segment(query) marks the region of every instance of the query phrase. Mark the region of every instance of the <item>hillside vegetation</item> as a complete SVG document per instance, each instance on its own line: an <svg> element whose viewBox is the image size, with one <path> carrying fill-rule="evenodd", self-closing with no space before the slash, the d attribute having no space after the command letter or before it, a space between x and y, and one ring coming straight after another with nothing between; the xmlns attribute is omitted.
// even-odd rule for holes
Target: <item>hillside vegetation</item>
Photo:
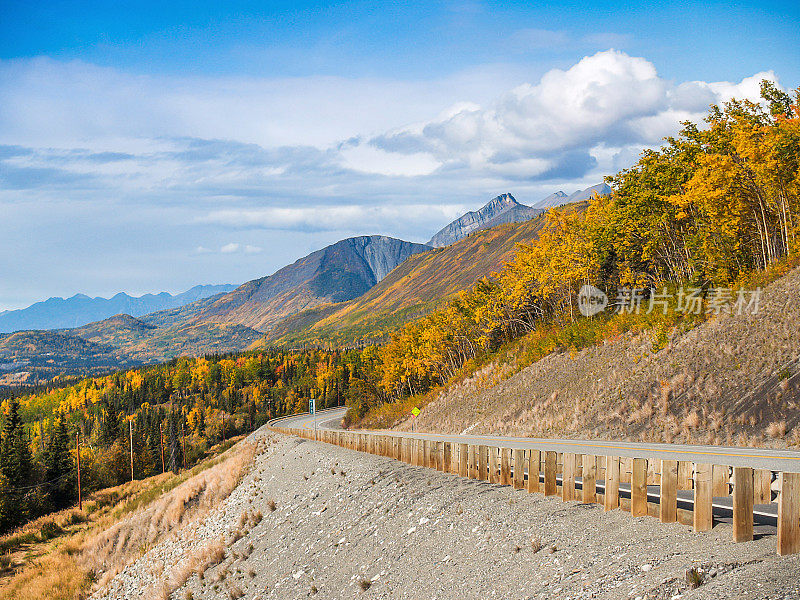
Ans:
<svg viewBox="0 0 800 600"><path fill-rule="evenodd" d="M126 356L113 346L84 339L78 336L56 331L22 331L10 334L0 334L0 364L2 368L0 381L19 375L17 381L32 384L46 381L66 373L83 376L103 374L116 370L141 364L138 360Z"/></svg>
<svg viewBox="0 0 800 600"><path fill-rule="evenodd" d="M270 418L308 410L308 399L314 397L320 409L343 404L354 396L363 394L365 380L374 370L374 349L344 353L320 351L270 351L238 356L212 355L201 358L185 358L102 377L87 378L65 387L5 399L2 403L4 422L0 443L0 534L47 513L70 505L77 500L76 436L82 440L80 453L82 492L86 494L130 480L153 476L169 470L177 473L203 459L212 446L260 427Z"/></svg>
<svg viewBox="0 0 800 600"><path fill-rule="evenodd" d="M144 550L157 544L173 532L200 519L232 492L250 466L257 448L245 440L229 449L230 444L211 449L212 456L191 469L178 474L166 473L95 492L86 500L82 511L74 507L34 521L12 534L0 538L4 558L0 571L0 600L72 600L82 598L103 585L124 567L139 558ZM155 597L160 590L149 590L145 598Z"/></svg>
<svg viewBox="0 0 800 600"><path fill-rule="evenodd" d="M668 339L659 340L653 331L621 333L608 337L603 344L553 352L505 380L524 363L525 339L502 360L494 361L471 376L435 394L415 422L415 430L458 433L469 427L471 433L541 437L584 437L641 441L786 447L800 445L800 311L796 292L800 288L800 268L764 288L758 313L718 315L686 332L673 332ZM407 421L400 428L410 428Z"/></svg>

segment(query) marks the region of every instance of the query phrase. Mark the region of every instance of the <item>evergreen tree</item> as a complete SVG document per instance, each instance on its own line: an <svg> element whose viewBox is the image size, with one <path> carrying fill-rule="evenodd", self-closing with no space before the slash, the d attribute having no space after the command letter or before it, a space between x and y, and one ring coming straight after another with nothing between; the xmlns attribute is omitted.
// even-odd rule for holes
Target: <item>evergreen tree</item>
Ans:
<svg viewBox="0 0 800 600"><path fill-rule="evenodd" d="M75 487L74 466L69 450L69 435L65 418L61 418L53 428L45 455L45 479L48 483L46 489L49 502L55 510L59 510L72 504L76 495Z"/></svg>
<svg viewBox="0 0 800 600"><path fill-rule="evenodd" d="M17 399L12 397L9 402L9 413L3 428L0 444L0 468L6 487L6 497L8 501L6 526L15 526L22 523L27 513L27 504L24 489L31 485L31 456L26 433L19 415L19 404Z"/></svg>

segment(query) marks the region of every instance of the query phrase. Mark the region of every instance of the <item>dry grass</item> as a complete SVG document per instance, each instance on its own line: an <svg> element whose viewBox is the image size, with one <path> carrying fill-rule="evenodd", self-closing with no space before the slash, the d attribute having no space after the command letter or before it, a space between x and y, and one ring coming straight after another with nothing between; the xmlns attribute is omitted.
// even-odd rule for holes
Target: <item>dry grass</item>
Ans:
<svg viewBox="0 0 800 600"><path fill-rule="evenodd" d="M204 514L233 491L253 457L256 448L251 444L243 443L223 455L224 459L213 466L198 473L138 511L88 540L82 557L86 568L94 570L99 576L99 586L104 585L126 565L162 539L169 533Z"/></svg>
<svg viewBox="0 0 800 600"><path fill-rule="evenodd" d="M0 600L72 600L85 597L86 593L106 582L127 563L136 558L165 535L201 515L233 490L253 456L255 448L248 444L240 444L226 454L205 461L190 471L177 476L166 474L100 491L84 504L86 512L71 509L49 515L28 524L20 530L0 539L0 546L7 548L21 548L33 556L0 586ZM224 559L224 547L221 542L202 549L192 567L202 571ZM162 589L154 591L148 598L164 593ZM46 543L42 541L43 533L46 538L55 537Z"/></svg>
<svg viewBox="0 0 800 600"><path fill-rule="evenodd" d="M192 575L196 574L200 580L204 580L206 571L222 563L226 556L225 551L226 544L224 540L218 540L204 546L189 556L176 568L172 570L164 581L160 582L153 587L145 591L145 597L160 600L168 600L172 593L184 585ZM188 589L187 593L192 594Z"/></svg>

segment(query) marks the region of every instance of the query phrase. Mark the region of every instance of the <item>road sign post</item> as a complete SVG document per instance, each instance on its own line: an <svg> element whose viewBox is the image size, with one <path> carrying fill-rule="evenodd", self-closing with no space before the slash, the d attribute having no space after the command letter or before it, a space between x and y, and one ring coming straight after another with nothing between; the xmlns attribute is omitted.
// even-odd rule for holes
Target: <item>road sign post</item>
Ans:
<svg viewBox="0 0 800 600"><path fill-rule="evenodd" d="M317 422L315 406L315 398L311 398L309 401L309 411L314 417L314 440L317 441Z"/></svg>

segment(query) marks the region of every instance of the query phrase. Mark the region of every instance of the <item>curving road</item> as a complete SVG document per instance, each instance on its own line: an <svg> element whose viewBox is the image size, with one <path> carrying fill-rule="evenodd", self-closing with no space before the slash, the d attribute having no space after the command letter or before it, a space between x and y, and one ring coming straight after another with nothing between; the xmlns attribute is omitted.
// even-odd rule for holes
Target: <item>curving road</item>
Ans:
<svg viewBox="0 0 800 600"><path fill-rule="evenodd" d="M666 459L788 472L800 472L800 452L783 450L696 445L638 443L631 442L563 439L526 438L467 434L454 435L418 432L380 431L369 431L359 430L363 433L390 433L395 436L457 443L482 444L518 449L534 449L594 455L653 459L657 460ZM318 429L341 429L340 422L346 411L344 407L319 412L315 417L306 413L275 420L272 424L279 427L314 429L315 418ZM777 517L777 505L773 503L766 505L756 505L754 513L763 524L774 524ZM716 497L714 501L715 516L729 516L731 511L731 497ZM678 495L679 505L690 509L693 503L693 492L680 491ZM648 499L657 502L659 497L659 486L648 486ZM630 488L621 483L620 490L622 495L630 494ZM597 481L598 492L604 489L603 481ZM580 477L576 487L581 488Z"/></svg>

